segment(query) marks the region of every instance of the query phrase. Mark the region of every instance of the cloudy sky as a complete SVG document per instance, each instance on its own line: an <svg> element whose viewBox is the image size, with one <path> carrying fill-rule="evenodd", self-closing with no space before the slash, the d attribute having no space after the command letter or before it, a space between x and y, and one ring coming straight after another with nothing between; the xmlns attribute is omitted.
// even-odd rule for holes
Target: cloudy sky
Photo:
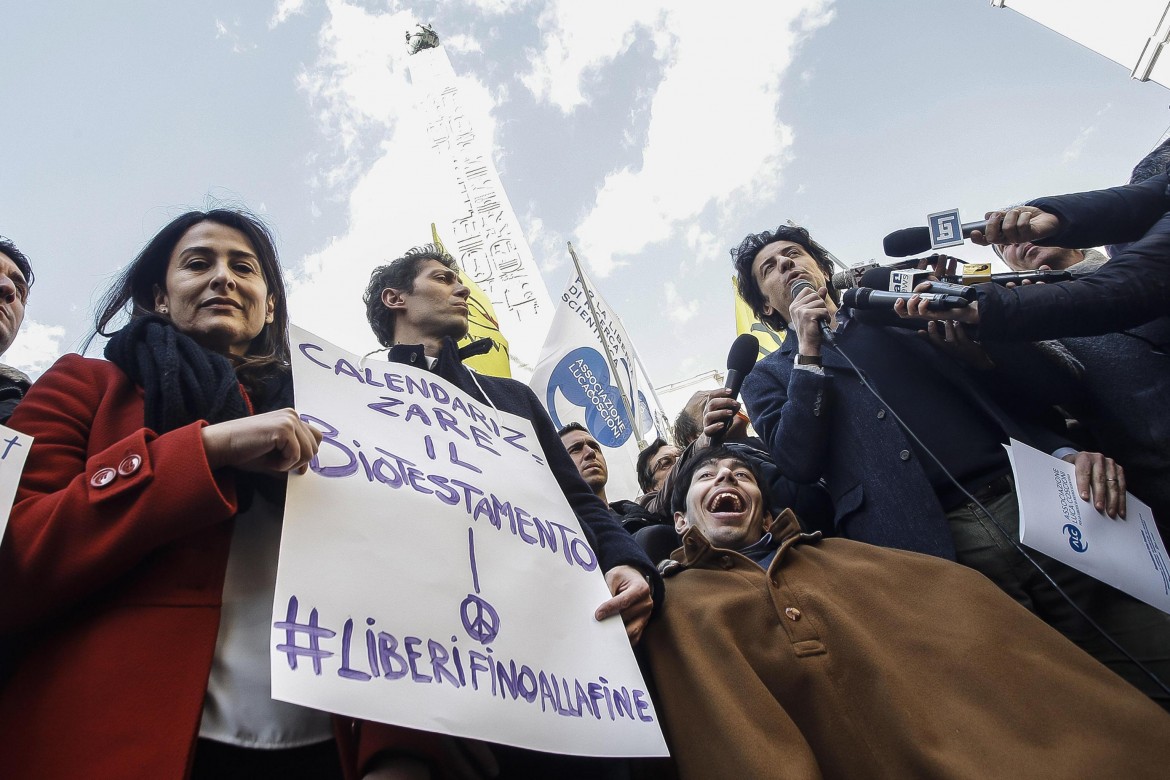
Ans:
<svg viewBox="0 0 1170 780"><path fill-rule="evenodd" d="M496 165L552 295L559 295L570 270L564 242L572 240L603 294L620 315L658 386L722 365L734 333L728 252L744 235L794 219L847 263L879 258L885 233L923 222L927 213L958 206L968 221L1003 203L1121 183L1170 126L1169 93L1160 85L1130 81L1127 70L1012 11L974 0L666 2L662 0L449 0L442 2L113 0L105 3L7 3L0 13L0 229L33 259L37 276L23 334L5 359L38 374L60 353L76 349L92 327L92 307L109 280L162 224L191 207L241 203L262 214L275 230L291 286L293 320L357 352L375 347L362 318L360 296L371 267L430 237L403 38L418 20L433 23L461 80L461 95L494 145Z"/></svg>

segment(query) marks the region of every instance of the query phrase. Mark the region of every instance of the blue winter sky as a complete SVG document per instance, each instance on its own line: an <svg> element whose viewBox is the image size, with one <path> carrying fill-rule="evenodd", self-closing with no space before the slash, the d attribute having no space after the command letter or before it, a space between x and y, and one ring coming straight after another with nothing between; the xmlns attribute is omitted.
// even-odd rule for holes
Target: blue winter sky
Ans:
<svg viewBox="0 0 1170 780"><path fill-rule="evenodd" d="M371 267L430 239L427 224L403 224L402 214L418 211L418 151L405 140L400 117L411 110L403 36L418 20L433 23L462 82L461 93L494 143L501 177L554 299L570 273L565 241L572 240L602 293L622 317L656 385L722 366L734 332L728 250L745 235L793 219L847 263L881 257L881 237L895 229L923 223L927 213L957 206L969 221L993 207L1041 195L1118 185L1170 126L1169 93L1160 85L1130 81L1126 69L1012 11L978 0L680 2L473 0L433 2L212 1L7 3L0 13L0 230L32 257L37 275L22 336L5 360L38 374L60 353L76 349L92 326L92 307L110 279L166 221L186 209L224 202L248 205L272 224L292 287L293 320L357 352L374 348L359 301ZM983 257L976 247L955 254Z"/></svg>

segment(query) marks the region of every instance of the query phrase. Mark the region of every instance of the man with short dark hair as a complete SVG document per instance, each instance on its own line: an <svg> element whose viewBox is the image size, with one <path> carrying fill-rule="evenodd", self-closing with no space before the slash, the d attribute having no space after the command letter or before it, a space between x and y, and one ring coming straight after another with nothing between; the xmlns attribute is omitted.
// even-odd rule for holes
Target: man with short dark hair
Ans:
<svg viewBox="0 0 1170 780"><path fill-rule="evenodd" d="M600 444L592 435L585 426L577 422L570 422L558 430L558 435L582 478L598 498L605 502L624 530L631 533L651 523L653 519L646 510L634 501L623 499L611 502L607 499L606 486L608 482L608 465Z"/></svg>
<svg viewBox="0 0 1170 780"><path fill-rule="evenodd" d="M582 478L597 497L608 504L605 489L608 479L608 466L600 445L584 425L576 422L570 422L558 430L558 435Z"/></svg>
<svg viewBox="0 0 1170 780"><path fill-rule="evenodd" d="M388 360L430 369L478 400L532 421L546 462L578 520L597 557L613 598L601 605L595 615L599 620L621 613L631 642L637 642L653 609L652 588L662 587L652 564L581 477L561 442L551 420L529 387L512 379L476 374L462 364L463 358L491 349L489 338L458 349L455 342L467 334L469 289L461 282L455 260L433 245L409 250L403 257L374 270L364 296L368 319L380 343L389 349ZM551 761L551 771L574 761L571 757L555 756L492 746L506 772L543 771L541 761ZM379 755L377 746L362 745L358 768L372 768L384 759L397 761L399 754ZM366 731L390 735L384 743L396 750L402 731L377 726Z"/></svg>
<svg viewBox="0 0 1170 780"><path fill-rule="evenodd" d="M28 258L9 240L0 235L0 355L4 354L14 342L23 321L28 294L33 281L33 275ZM32 383L29 377L14 367L0 363L0 424L6 423Z"/></svg>
<svg viewBox="0 0 1170 780"><path fill-rule="evenodd" d="M741 294L761 320L788 334L781 347L756 364L743 383L742 394L756 429L784 475L803 484L823 479L834 501L834 531L846 538L954 559L984 573L1012 597L1169 709L1170 695L1094 629L1050 584L1046 572L1129 652L1170 681L1170 616L1035 551L1045 571L1037 571L1019 548L1019 512L1011 468L1003 446L1012 438L1075 462L1078 493L1111 516L1124 516L1124 472L1111 458L1070 448L1067 441L1014 412L1028 400L1017 396L1010 407L996 399L1006 383L992 371L973 371L912 330L866 323L839 308L827 288L828 259L803 228L784 227L747 236L733 254ZM822 331L826 326L834 332L830 343Z"/></svg>
<svg viewBox="0 0 1170 780"><path fill-rule="evenodd" d="M1099 777L1162 778L1170 757L1170 717L968 568L940 559L801 532L790 510L773 517L761 492L756 466L718 447L695 457L679 475L673 501L675 522L684 542L662 566L669 597L644 642L670 749L682 778L864 779L923 777Z"/></svg>

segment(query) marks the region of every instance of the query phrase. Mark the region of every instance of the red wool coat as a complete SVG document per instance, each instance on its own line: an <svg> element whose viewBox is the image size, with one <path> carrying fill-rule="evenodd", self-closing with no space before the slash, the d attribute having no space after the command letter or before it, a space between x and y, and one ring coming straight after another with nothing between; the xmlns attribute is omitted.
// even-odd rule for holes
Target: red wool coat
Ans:
<svg viewBox="0 0 1170 780"><path fill-rule="evenodd" d="M20 649L18 662L0 676L0 754L4 776L12 778L182 778L187 772L217 637L222 589L237 503L232 476L211 473L203 447L200 421L159 436L143 427L143 394L117 366L69 354L58 361L31 389L9 424L35 438L0 553L0 629L5 643L15 642Z"/></svg>

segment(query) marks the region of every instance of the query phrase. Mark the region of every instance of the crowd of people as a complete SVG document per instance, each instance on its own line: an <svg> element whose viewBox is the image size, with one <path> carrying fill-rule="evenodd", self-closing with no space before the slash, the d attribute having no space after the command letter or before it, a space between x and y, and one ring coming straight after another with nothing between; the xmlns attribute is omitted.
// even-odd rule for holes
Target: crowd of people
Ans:
<svg viewBox="0 0 1170 780"><path fill-rule="evenodd" d="M532 751L338 716L275 700L270 695L269 642L287 475L308 470L322 435L297 414L292 393L285 286L271 234L259 219L235 209L187 213L166 224L113 283L99 306L93 334L108 337L103 360L67 354L34 383L14 368L0 367L0 421L34 438L0 552L0 764L9 778L616 778L1163 777L1170 753L1170 615L1020 544L1018 498L1004 445L1011 437L1073 463L1080 497L1125 523L1127 488L1150 505L1163 533L1170 521L1170 174L1146 167L1135 183L1103 191L1045 198L988 215L987 228L973 236L1016 270L1069 269L1072 279L1049 284L977 285L971 306L943 313L925 307L929 281L887 317L860 317L841 305L828 255L802 228L786 225L746 236L731 253L741 298L785 340L746 376L742 406L729 390L703 391L681 411L670 441L659 437L637 457L637 500L608 496L605 451L584 425L557 429L527 385L476 373L462 363L486 344L457 345L468 331L468 291L452 258L436 246L416 248L372 272L364 298L367 319L389 360L432 371L474 398L532 421L543 455L598 559L611 597L595 609L598 621L619 616L646 672L671 753L671 760L592 759ZM17 335L33 278L29 258L0 239L0 355Z"/></svg>

